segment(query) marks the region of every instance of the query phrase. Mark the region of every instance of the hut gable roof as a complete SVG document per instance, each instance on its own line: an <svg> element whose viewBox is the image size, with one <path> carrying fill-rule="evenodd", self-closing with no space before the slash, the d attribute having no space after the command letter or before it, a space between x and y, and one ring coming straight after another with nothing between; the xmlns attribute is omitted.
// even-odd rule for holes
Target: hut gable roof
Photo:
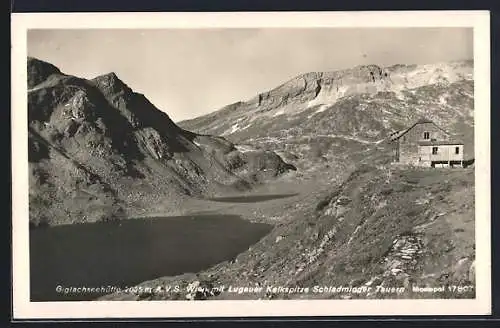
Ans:
<svg viewBox="0 0 500 328"><path fill-rule="evenodd" d="M428 123L432 124L442 131L447 135L451 135L449 133L440 127L432 121L426 118L421 118L408 128L404 130L398 131L395 132L390 135L390 141L394 141L400 138L416 126L416 125L421 124L428 124Z"/></svg>

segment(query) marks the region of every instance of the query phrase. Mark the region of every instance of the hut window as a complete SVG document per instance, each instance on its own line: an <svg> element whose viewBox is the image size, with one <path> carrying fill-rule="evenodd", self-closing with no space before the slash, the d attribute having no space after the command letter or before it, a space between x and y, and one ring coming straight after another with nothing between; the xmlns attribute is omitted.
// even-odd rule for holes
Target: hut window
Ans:
<svg viewBox="0 0 500 328"><path fill-rule="evenodd" d="M430 133L428 132L424 132L423 137L425 139L429 139L430 137Z"/></svg>
<svg viewBox="0 0 500 328"><path fill-rule="evenodd" d="M455 154L459 154L460 152L460 148L459 147L455 147Z"/></svg>
<svg viewBox="0 0 500 328"><path fill-rule="evenodd" d="M438 153L438 147L432 147L432 154L434 155Z"/></svg>

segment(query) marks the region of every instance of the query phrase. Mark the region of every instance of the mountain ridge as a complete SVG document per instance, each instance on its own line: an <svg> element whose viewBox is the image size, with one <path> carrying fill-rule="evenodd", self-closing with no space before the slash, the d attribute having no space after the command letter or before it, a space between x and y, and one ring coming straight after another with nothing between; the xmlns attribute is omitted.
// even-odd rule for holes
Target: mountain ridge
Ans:
<svg viewBox="0 0 500 328"><path fill-rule="evenodd" d="M390 79L390 73L399 73L419 67L427 67L434 66L438 69L449 65L457 67L463 66L472 68L473 64L473 60L456 60L458 61L440 62L432 64L396 64L389 66L383 66L374 64L362 65L358 65L353 67L330 71L312 71L300 74L281 83L277 87L271 88L264 92L256 93L256 95L245 100L236 101L219 109L218 111L236 107L248 103L259 103L259 98L265 98L270 94L274 93L291 85L293 86L298 81L305 81L305 85L312 80L320 82L324 79L331 83L333 80L338 79L340 84L341 78L349 75L360 78L363 78L367 81ZM211 114L211 113L184 120L179 122L189 122ZM472 79L472 72L468 72L464 74ZM363 73L370 72L363 76Z"/></svg>
<svg viewBox="0 0 500 328"><path fill-rule="evenodd" d="M28 103L30 182L30 219L33 225L96 221L142 214L145 210L156 207L156 212L175 210L185 197L202 197L230 190L246 190L266 179L271 179L294 168L272 152L257 151L249 154L239 152L235 145L221 137L193 133L177 126L166 113L158 109L142 94L136 93L114 73L107 73L88 80L65 74L52 64L28 57ZM84 210L85 205L94 204L97 209ZM161 205L162 199L171 204ZM114 192L107 192L106 185Z"/></svg>
<svg viewBox="0 0 500 328"><path fill-rule="evenodd" d="M473 156L474 150L473 128L474 96L473 62L469 60L420 65L394 65L387 67L372 65L359 65L350 69L327 72L311 72L299 75L270 90L258 94L247 101L237 102L200 117L178 122L181 127L200 133L208 133L222 135L234 142L275 151L303 171L315 171L323 158L324 165L340 165L339 170L344 170L344 163L351 164L365 159L351 155L356 152L366 152L366 162L384 152L386 158L390 158L390 150L384 142L391 133L409 126L422 117L430 119L465 142L468 156ZM343 156L353 157L345 161ZM347 154L349 148L354 151Z"/></svg>

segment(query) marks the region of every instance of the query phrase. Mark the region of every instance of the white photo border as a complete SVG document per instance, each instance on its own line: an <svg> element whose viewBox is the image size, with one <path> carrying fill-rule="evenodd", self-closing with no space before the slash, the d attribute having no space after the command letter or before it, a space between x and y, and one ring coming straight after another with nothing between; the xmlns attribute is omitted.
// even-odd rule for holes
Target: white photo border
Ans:
<svg viewBox="0 0 500 328"><path fill-rule="evenodd" d="M163 318L206 317L346 316L439 315L491 315L491 244L490 145L490 17L488 11L390 11L362 12L282 12L182 13L27 13L11 15L12 87L11 125L12 129L12 231L13 319L22 319ZM473 27L474 45L475 184L476 299L424 300L283 300L235 301L97 301L75 302L30 302L29 291L29 240L27 120L27 30L32 29L105 29L224 28L327 28L425 27Z"/></svg>

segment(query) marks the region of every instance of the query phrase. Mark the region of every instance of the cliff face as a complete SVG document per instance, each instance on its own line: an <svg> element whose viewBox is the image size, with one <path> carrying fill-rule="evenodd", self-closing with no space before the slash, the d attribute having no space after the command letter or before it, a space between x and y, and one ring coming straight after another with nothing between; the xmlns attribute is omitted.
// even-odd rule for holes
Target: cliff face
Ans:
<svg viewBox="0 0 500 328"><path fill-rule="evenodd" d="M144 95L136 93L113 73L107 74L88 80L64 74L53 65L34 58L28 58L28 97L30 184L30 220L34 225L84 222L124 217L128 214L140 214L146 209L172 209L185 197L206 195L229 189L247 188L265 178L272 178L293 168L272 152L253 152L252 156L242 153L230 142L220 137L192 133L179 127L165 114L148 101ZM256 161L260 161L268 173L265 177L252 165ZM238 173L234 167L234 157L240 158Z"/></svg>

